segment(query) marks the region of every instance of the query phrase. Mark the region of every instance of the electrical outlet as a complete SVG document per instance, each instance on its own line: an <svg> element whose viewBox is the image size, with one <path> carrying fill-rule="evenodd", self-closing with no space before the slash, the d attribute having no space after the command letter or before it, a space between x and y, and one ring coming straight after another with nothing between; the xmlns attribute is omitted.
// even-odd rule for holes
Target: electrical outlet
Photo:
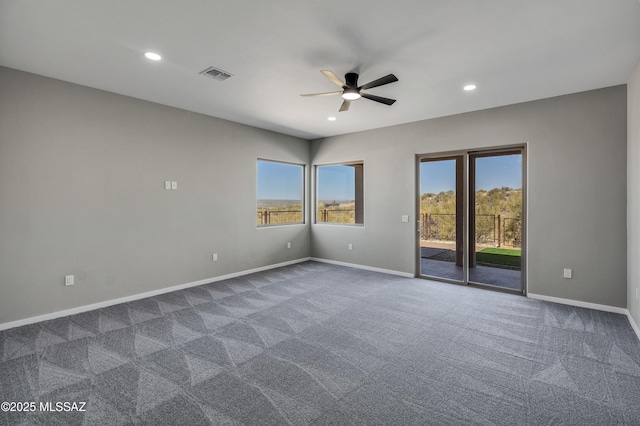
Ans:
<svg viewBox="0 0 640 426"><path fill-rule="evenodd" d="M165 190L170 190L171 188L171 183L170 181L166 181L165 180L164 185Z"/></svg>
<svg viewBox="0 0 640 426"><path fill-rule="evenodd" d="M65 286L70 286L74 285L74 275L67 275L69 276L65 276Z"/></svg>
<svg viewBox="0 0 640 426"><path fill-rule="evenodd" d="M218 255L217 253L213 253L212 257L212 261L214 261L214 262L218 260Z"/></svg>
<svg viewBox="0 0 640 426"><path fill-rule="evenodd" d="M564 270L563 277L569 279L573 278L572 277L572 269L565 268Z"/></svg>
<svg viewBox="0 0 640 426"><path fill-rule="evenodd" d="M291 242L287 242L287 248L290 249L291 247Z"/></svg>
<svg viewBox="0 0 640 426"><path fill-rule="evenodd" d="M171 189L175 190L176 188L177 190L177 183L176 181L172 181L171 184Z"/></svg>
<svg viewBox="0 0 640 426"><path fill-rule="evenodd" d="M407 223L409 222L409 215L402 215L401 217L401 221Z"/></svg>
<svg viewBox="0 0 640 426"><path fill-rule="evenodd" d="M353 246L350 242L348 245L348 250L353 250Z"/></svg>

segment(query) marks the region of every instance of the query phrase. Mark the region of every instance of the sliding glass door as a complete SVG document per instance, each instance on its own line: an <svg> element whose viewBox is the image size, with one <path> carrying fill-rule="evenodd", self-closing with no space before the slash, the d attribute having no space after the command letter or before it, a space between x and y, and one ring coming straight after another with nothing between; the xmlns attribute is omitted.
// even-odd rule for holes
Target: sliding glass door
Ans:
<svg viewBox="0 0 640 426"><path fill-rule="evenodd" d="M418 268L420 276L470 285L487 286L502 290L524 293L524 232L525 170L523 165L524 147L496 150L465 152L442 156L418 156L419 194L419 230Z"/></svg>
<svg viewBox="0 0 640 426"><path fill-rule="evenodd" d="M460 282L464 282L464 222L463 203L464 191L463 186L464 156L451 156L442 158L425 158L420 160L420 180L419 184L420 200L420 274Z"/></svg>
<svg viewBox="0 0 640 426"><path fill-rule="evenodd" d="M469 282L519 291L523 289L522 283L523 199L523 183L522 150L484 153L474 153L469 155L469 202L470 210L469 225Z"/></svg>

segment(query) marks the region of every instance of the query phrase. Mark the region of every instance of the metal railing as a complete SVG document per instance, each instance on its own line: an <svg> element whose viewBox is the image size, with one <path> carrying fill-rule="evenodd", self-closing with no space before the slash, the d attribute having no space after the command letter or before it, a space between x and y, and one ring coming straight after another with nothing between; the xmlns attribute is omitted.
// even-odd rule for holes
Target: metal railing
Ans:
<svg viewBox="0 0 640 426"><path fill-rule="evenodd" d="M303 212L300 210L281 210L259 209L257 213L257 223L259 226L276 224L299 223L303 223ZM316 222L321 223L355 223L355 209L318 209Z"/></svg>
<svg viewBox="0 0 640 426"><path fill-rule="evenodd" d="M355 223L355 209L318 209L316 220L319 223Z"/></svg>
<svg viewBox="0 0 640 426"><path fill-rule="evenodd" d="M303 212L300 210L277 210L259 209L257 213L257 225L266 225L294 223L303 223Z"/></svg>
<svg viewBox="0 0 640 426"><path fill-rule="evenodd" d="M427 240L431 239L445 241L456 241L456 213L421 213L421 239Z"/></svg>
<svg viewBox="0 0 640 426"><path fill-rule="evenodd" d="M475 233L475 239L477 243L493 244L499 247L503 246L516 247L521 247L522 223L522 218L511 218L500 215L476 214ZM421 239L426 240L452 241L456 241L456 214L452 213L421 213Z"/></svg>

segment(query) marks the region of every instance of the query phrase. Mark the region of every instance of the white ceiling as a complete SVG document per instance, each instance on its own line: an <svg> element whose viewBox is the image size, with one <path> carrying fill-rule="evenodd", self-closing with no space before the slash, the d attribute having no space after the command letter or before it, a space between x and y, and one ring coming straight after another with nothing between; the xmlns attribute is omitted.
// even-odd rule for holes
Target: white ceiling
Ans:
<svg viewBox="0 0 640 426"><path fill-rule="evenodd" d="M232 0L224 2L217 0L0 0L0 65L309 139L376 128L626 83L640 56L640 3L636 0L409 0L380 1L364 0ZM319 72L328 68L342 78L347 71L359 71L361 84L393 72L400 81L367 92L399 100L391 107L364 99L353 102L348 112L339 113L340 96L304 98L298 94L331 91L339 89ZM235 75L222 83L198 74L211 65ZM150 49L164 56L161 62L152 62L142 55ZM476 92L464 92L461 87L471 81L478 85ZM336 122L327 121L328 116L337 116Z"/></svg>

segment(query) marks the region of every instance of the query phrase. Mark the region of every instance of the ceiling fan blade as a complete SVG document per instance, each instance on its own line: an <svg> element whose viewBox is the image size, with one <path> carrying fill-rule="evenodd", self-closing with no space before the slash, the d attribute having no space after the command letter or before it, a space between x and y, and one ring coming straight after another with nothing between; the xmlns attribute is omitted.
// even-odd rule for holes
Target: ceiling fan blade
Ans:
<svg viewBox="0 0 640 426"><path fill-rule="evenodd" d="M361 93L361 97L371 100L388 105L391 105L397 101L394 99L387 98L373 95L364 93Z"/></svg>
<svg viewBox="0 0 640 426"><path fill-rule="evenodd" d="M363 85L363 86L359 87L359 90L364 90L383 85L398 81L397 77L392 74L388 74L390 75L385 76L373 81Z"/></svg>
<svg viewBox="0 0 640 426"><path fill-rule="evenodd" d="M333 92L320 93L310 94L302 94L299 96L306 97L327 96L335 95L343 93L342 91L337 91Z"/></svg>
<svg viewBox="0 0 640 426"><path fill-rule="evenodd" d="M345 99L341 106L339 110L339 112L343 112L348 111L349 107L350 107L351 101Z"/></svg>
<svg viewBox="0 0 640 426"><path fill-rule="evenodd" d="M321 70L321 73L331 80L331 81L337 85L342 88L345 86L345 83L331 71L327 70Z"/></svg>

